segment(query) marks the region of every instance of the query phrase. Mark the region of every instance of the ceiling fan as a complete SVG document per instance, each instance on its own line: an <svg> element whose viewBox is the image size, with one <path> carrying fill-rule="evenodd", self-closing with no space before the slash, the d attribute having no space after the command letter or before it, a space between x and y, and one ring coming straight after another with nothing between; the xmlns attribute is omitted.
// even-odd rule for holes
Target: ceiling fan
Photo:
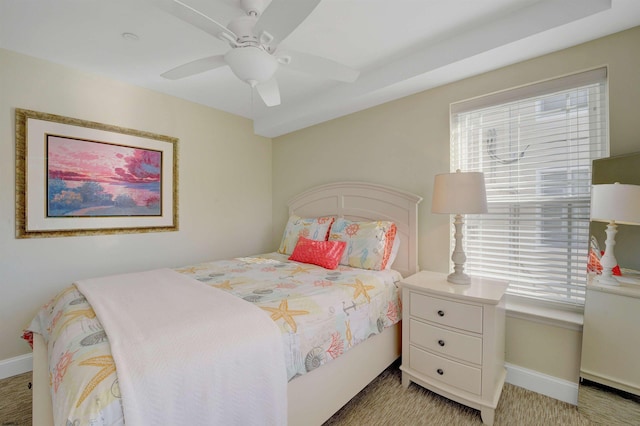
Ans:
<svg viewBox="0 0 640 426"><path fill-rule="evenodd" d="M358 77L360 72L330 59L282 48L280 44L314 10L321 0L272 0L268 6L264 9L264 0L239 0L235 1L245 13L230 21L226 26L218 22L179 0L152 0L157 6L174 16L228 43L232 48L223 55L210 56L181 65L162 74L162 77L173 80L187 77L224 66L229 66L237 77L256 89L261 98L267 106L275 106L280 104L280 91L274 74L280 65L302 72L344 82L354 82Z"/></svg>

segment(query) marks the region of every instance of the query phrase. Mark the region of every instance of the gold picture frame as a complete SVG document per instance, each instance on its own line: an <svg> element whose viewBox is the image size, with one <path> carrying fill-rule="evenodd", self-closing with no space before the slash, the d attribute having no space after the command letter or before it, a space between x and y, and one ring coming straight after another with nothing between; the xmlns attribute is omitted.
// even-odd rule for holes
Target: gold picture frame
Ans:
<svg viewBox="0 0 640 426"><path fill-rule="evenodd" d="M89 121L23 109L15 109L16 139L16 238L32 238L178 231L178 139L167 136Z"/></svg>

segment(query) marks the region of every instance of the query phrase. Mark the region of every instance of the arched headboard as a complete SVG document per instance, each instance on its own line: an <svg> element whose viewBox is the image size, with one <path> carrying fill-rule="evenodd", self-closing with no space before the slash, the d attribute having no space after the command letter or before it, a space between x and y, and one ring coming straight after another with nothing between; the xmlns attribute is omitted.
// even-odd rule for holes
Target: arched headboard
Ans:
<svg viewBox="0 0 640 426"><path fill-rule="evenodd" d="M396 224L401 243L398 254L392 268L398 271L405 277L415 273L419 270L417 253L418 241L418 219L417 214L418 204L422 201L421 197L410 193L381 185L361 182L337 182L316 187L299 194L288 202L289 214L295 214L302 217L334 216L361 221L386 220Z"/></svg>

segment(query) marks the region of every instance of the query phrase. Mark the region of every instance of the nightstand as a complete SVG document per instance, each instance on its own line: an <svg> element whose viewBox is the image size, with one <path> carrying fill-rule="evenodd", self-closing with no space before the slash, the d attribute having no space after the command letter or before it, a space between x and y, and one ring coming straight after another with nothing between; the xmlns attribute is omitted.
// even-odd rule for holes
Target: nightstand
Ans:
<svg viewBox="0 0 640 426"><path fill-rule="evenodd" d="M637 365L640 357L640 335L637 330L640 319L640 286L633 284L608 285L599 283L591 274L587 284L582 343L581 377L607 386L640 396L640 370Z"/></svg>
<svg viewBox="0 0 640 426"><path fill-rule="evenodd" d="M505 340L505 292L508 286L506 282L472 277L470 285L458 285L447 282L447 274L422 271L402 280L403 321L402 328L402 385L407 388L410 382L414 382L447 398L481 411L481 417L485 424L492 425L496 406L500 397L506 374L504 366Z"/></svg>

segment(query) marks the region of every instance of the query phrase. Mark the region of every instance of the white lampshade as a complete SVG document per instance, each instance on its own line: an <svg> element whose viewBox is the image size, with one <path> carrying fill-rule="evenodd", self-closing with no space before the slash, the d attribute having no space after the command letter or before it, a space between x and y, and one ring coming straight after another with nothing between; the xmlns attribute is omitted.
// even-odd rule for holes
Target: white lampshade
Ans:
<svg viewBox="0 0 640 426"><path fill-rule="evenodd" d="M486 213L487 209L486 192L483 172L462 172L458 170L454 173L439 174L435 176L434 187L432 202L432 213L458 214L473 214Z"/></svg>
<svg viewBox="0 0 640 426"><path fill-rule="evenodd" d="M613 221L618 224L627 224L636 225L640 224L640 185L614 183L610 184L593 185L591 195L591 220L595 221L608 222Z"/></svg>

